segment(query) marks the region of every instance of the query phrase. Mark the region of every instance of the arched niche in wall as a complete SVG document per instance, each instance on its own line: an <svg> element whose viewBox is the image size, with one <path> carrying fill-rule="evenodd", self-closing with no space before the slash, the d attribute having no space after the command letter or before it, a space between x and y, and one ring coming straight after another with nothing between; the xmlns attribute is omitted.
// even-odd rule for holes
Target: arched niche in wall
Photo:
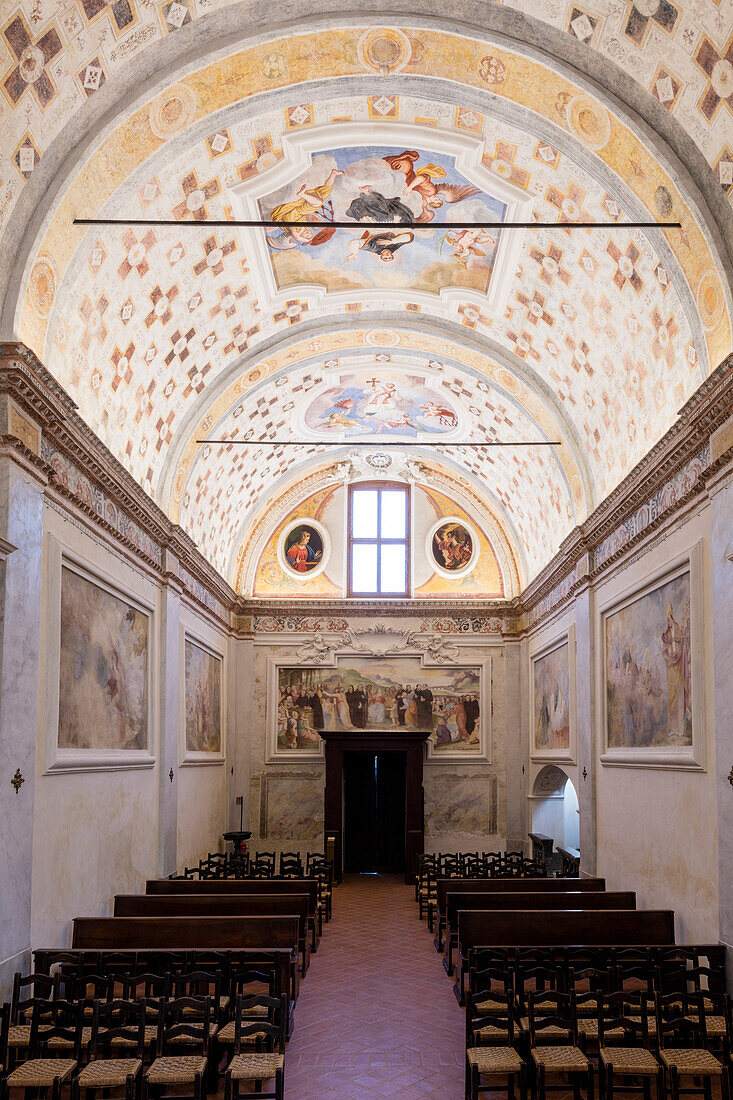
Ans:
<svg viewBox="0 0 733 1100"><path fill-rule="evenodd" d="M552 838L554 842L553 849L555 853L560 846L567 849L580 849L580 821L578 795L574 783L566 771L554 764L549 764L542 768L535 777L530 798L530 831L535 834L543 834ZM556 859L558 871L560 861Z"/></svg>

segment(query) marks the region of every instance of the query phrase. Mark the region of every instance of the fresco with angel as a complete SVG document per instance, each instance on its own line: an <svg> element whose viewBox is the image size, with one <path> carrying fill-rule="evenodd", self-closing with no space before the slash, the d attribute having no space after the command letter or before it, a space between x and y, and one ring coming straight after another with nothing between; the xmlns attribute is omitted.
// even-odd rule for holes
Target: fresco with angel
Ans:
<svg viewBox="0 0 733 1100"><path fill-rule="evenodd" d="M309 430L348 438L365 434L414 438L421 434L440 435L455 431L459 423L458 415L449 399L428 386L422 377L394 373L390 376L383 372L374 373L367 371L341 375L335 384L316 396L306 409L305 422Z"/></svg>
<svg viewBox="0 0 733 1100"><path fill-rule="evenodd" d="M436 293L449 286L460 286L486 292L492 272L498 241L497 231L473 226L465 229L441 229L442 222L504 221L507 206L470 182L457 171L454 157L421 150L396 150L383 147L354 147L315 154L310 165L297 178L260 200L260 214L264 219L299 223L289 228L268 229L266 235L277 285L281 288L299 283L317 283L333 291L387 286ZM354 221L354 230L335 228L333 222ZM390 223L388 228L374 228L374 223Z"/></svg>

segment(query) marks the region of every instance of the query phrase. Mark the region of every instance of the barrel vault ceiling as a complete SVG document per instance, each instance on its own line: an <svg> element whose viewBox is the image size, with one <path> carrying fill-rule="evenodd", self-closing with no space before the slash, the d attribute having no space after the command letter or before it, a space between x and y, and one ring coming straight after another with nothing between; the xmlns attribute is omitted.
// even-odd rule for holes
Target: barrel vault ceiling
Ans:
<svg viewBox="0 0 733 1100"><path fill-rule="evenodd" d="M27 343L75 400L84 419L169 516L187 530L223 576L234 582L238 555L271 509L334 479L366 475L366 452L350 447L351 439L412 441L410 476L452 486L509 541L525 585L670 426L682 404L731 348L729 253L733 172L733 10L730 3L608 0L593 4L497 5L489 28L471 29L472 4L449 30L418 0L398 21L354 14L342 18L293 8L287 27L258 26L246 4L137 0L25 0L0 6L3 131L0 195L2 247L18 258L4 284L3 335ZM419 425L385 424L360 436L327 395L360 383L378 391L386 383L417 387L429 403ZM440 230L441 221L482 219L540 222L544 228L469 234ZM304 224L294 235L209 223L274 214ZM383 240L368 227L408 210L425 228ZM559 441L559 447L468 450L450 445L462 440L514 442L527 439ZM171 226L72 226L73 217L169 220ZM680 220L682 229L624 229L630 220ZM355 231L309 227L335 216L354 220ZM607 223L593 230L571 229L578 220ZM302 449L277 445L306 438Z"/></svg>

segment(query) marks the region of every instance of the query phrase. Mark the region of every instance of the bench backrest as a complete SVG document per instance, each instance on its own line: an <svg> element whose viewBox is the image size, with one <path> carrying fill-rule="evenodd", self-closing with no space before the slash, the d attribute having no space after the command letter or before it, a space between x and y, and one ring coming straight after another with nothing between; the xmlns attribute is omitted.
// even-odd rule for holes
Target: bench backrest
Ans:
<svg viewBox="0 0 733 1100"><path fill-rule="evenodd" d="M141 917L75 918L73 922L73 934L72 947L105 949L120 948L153 948L168 949L191 948L219 949L291 947L297 952L298 940L298 916L272 916L240 917L225 916L207 917Z"/></svg>
<svg viewBox="0 0 733 1100"><path fill-rule="evenodd" d="M462 910L626 910L636 910L636 894L632 892L607 892L527 893L521 894L473 893L466 891L449 891L446 895L446 915L448 928L453 932L457 927L457 914Z"/></svg>
<svg viewBox="0 0 733 1100"><path fill-rule="evenodd" d="M255 895L199 893L186 894L152 895L119 895L115 896L114 917L175 916L228 916L297 915L299 919L299 933L301 938L306 934L309 909L309 899L307 894L259 894Z"/></svg>
<svg viewBox="0 0 733 1100"><path fill-rule="evenodd" d="M165 879L147 880L146 895L184 894L202 893L251 895L264 894L306 894L309 898L311 915L315 914L318 895L319 884L317 879L294 879L275 878L271 879L207 879L203 880Z"/></svg>
<svg viewBox="0 0 733 1100"><path fill-rule="evenodd" d="M592 892L605 891L605 879L601 878L520 878L504 879L488 878L460 878L438 879L436 883L438 911L445 913L445 895L448 890L454 891L462 889L474 893L493 893L560 892L573 891Z"/></svg>
<svg viewBox="0 0 733 1100"><path fill-rule="evenodd" d="M486 911L464 910L458 913L458 948L465 959L472 948L499 946L608 945L641 944L647 945L674 944L674 913L668 910L532 911Z"/></svg>

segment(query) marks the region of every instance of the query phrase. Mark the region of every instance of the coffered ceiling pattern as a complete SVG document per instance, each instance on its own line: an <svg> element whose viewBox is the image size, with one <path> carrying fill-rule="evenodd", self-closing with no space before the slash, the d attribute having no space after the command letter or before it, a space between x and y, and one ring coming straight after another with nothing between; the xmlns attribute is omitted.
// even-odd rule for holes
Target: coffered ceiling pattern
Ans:
<svg viewBox="0 0 733 1100"><path fill-rule="evenodd" d="M441 447L444 462L501 516L526 583L547 562L565 537L657 441L695 388L730 349L729 293L715 239L689 181L606 98L532 55L429 27L336 26L312 30L305 24L290 36L276 35L182 66L175 76L117 111L48 202L17 279L16 334L38 353L103 441L229 580L246 530L276 487L310 466L334 477L317 438L303 450L276 445L303 436L298 407L341 369L417 373L459 410L465 438L477 441L554 440L559 447L472 451ZM80 0L44 36L21 7L4 32L18 64L2 85L12 113L41 114L47 124L16 150L14 169L27 179L61 125L114 76L129 41L127 57L205 17L192 2L89 4ZM696 5L696 21L665 0L660 4L609 3L605 12L541 5L559 29L629 68L688 128L725 185L726 176L712 151L731 113L719 4ZM317 219L351 208L358 232L268 244L262 231L208 225L287 200L304 223L317 190ZM383 204L408 204L434 223L372 257L368 221ZM483 237L440 232L444 216L472 219L487 201L505 204L507 220L534 219L548 228ZM74 215L172 220L172 226L72 227ZM678 218L682 230L628 230L613 223ZM96 49L71 88L69 57L93 41ZM210 438L266 440L263 447L205 443ZM590 231L568 228L586 219L609 224ZM334 462L349 461L347 437Z"/></svg>

